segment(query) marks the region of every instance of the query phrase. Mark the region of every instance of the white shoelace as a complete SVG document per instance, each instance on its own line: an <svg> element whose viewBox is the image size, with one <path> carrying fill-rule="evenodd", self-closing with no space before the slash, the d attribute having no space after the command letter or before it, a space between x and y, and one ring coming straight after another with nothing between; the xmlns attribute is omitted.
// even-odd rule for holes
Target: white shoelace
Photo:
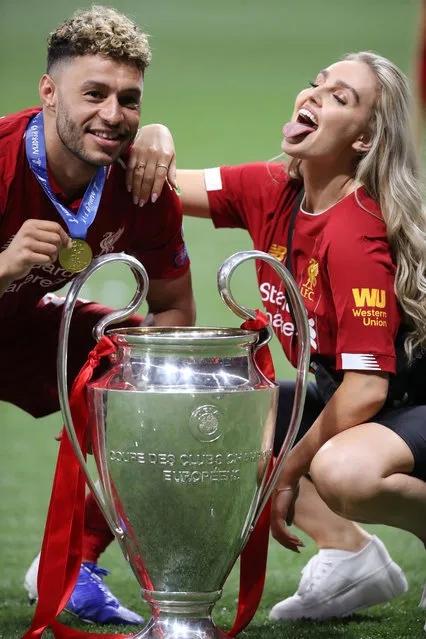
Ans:
<svg viewBox="0 0 426 639"><path fill-rule="evenodd" d="M313 591L318 582L322 580L327 573L329 573L333 566L333 562L328 558L327 559L321 556L321 554L317 554L311 558L302 571L302 576L297 593L302 595Z"/></svg>

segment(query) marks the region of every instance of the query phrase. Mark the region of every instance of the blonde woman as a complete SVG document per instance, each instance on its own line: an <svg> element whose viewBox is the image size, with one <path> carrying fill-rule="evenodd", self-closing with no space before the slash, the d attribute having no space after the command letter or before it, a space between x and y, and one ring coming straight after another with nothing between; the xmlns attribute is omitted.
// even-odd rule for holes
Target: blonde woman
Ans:
<svg viewBox="0 0 426 639"><path fill-rule="evenodd" d="M270 615L275 619L344 615L405 591L403 576L379 540L371 538L348 519L404 528L426 542L426 369L420 354L426 340L426 222L422 204L420 177L410 129L410 98L406 78L392 62L371 52L355 53L319 72L314 82L297 96L293 116L283 129L282 149L290 158L290 163L262 163L176 173L185 214L211 218L216 227L238 227L248 229L255 247L273 254L290 266L304 298L311 328L312 371L316 373L316 384L310 385L301 432L278 483L273 500L272 529L275 538L285 546L297 551L301 543L287 528L295 504L296 524L321 541L320 551L305 570L297 595L275 605ZM262 262L256 271L264 305L288 359L296 365L297 339L285 293L275 273ZM152 161L148 152L150 130L146 130L145 145L139 140L129 167L128 180L137 194L145 189L142 176L134 173L131 166L145 153L145 165ZM286 407L294 385L289 381L281 386L276 446L283 440L287 423ZM157 127L156 134L164 151L156 161L169 163L172 146L166 129ZM369 568L381 581L372 585L378 599L371 597ZM311 488L303 478L308 472L314 482ZM173 180L174 159L168 172Z"/></svg>

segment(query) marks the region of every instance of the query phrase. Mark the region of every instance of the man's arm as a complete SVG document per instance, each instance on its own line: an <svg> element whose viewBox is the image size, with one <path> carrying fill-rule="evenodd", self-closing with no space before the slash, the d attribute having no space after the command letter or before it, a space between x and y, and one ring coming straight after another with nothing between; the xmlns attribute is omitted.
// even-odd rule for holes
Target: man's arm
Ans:
<svg viewBox="0 0 426 639"><path fill-rule="evenodd" d="M191 274L189 270L181 277L170 279L163 279L151 280L149 284L149 290L147 298L149 313L143 324L157 326L189 326L194 324L196 313L195 301L193 296L191 278Z"/></svg>

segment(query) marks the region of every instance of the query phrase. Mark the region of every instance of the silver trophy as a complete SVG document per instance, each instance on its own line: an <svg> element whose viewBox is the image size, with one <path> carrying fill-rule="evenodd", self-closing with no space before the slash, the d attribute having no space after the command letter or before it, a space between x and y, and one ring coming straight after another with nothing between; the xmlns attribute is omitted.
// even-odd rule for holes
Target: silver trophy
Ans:
<svg viewBox="0 0 426 639"><path fill-rule="evenodd" d="M105 374L86 386L92 446L98 473L98 481L92 478L78 444L68 402L67 371L67 344L72 313L81 287L96 270L111 262L123 262L131 268L137 283L137 292L127 308L113 312L96 325L94 333L99 341L108 325L129 318L144 300L148 289L148 279L144 268L135 258L122 254L112 254L96 259L73 283L67 295L62 319L58 357L58 382L61 407L67 432L88 482L141 587L154 616L133 639L212 639L226 637L212 622L211 612L222 591L225 580L247 541L270 495L298 429L304 405L310 351L309 327L302 299L293 279L279 261L265 253L253 250L237 253L224 262L218 273L219 293L226 304L242 319L253 319L256 313L236 302L230 291L231 276L238 265L251 259L264 260L280 275L295 316L299 348L295 399L288 433L269 477L267 471L272 454L278 394L278 386L261 372L255 361L255 352L270 340L272 330L255 331L229 328L167 327L113 328L106 333L118 347Z"/></svg>

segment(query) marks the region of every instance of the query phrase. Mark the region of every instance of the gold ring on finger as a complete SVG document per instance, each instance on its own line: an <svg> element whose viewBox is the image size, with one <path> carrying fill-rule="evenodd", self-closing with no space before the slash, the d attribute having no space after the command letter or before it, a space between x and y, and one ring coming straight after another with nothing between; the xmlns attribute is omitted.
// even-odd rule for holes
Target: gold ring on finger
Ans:
<svg viewBox="0 0 426 639"><path fill-rule="evenodd" d="M166 165L162 164L158 164L157 163L156 168L163 168L167 170L168 170L169 167Z"/></svg>

